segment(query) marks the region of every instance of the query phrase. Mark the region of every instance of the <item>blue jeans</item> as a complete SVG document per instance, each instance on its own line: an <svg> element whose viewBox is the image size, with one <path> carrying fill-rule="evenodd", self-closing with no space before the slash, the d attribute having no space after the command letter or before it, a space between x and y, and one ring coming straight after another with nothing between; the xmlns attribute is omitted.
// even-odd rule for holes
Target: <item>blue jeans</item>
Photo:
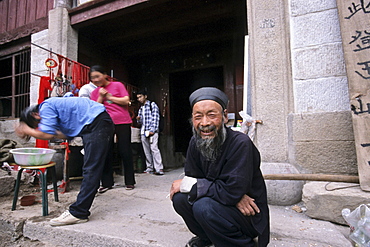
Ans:
<svg viewBox="0 0 370 247"><path fill-rule="evenodd" d="M77 218L87 219L90 214L89 208L90 209L99 186L107 154L108 154L114 131L114 125L112 120L107 112L103 112L95 118L95 120L90 124L85 126L79 134L83 139L85 156L84 154L83 174L82 174L83 178L77 200L69 208L70 213Z"/></svg>
<svg viewBox="0 0 370 247"><path fill-rule="evenodd" d="M187 226L192 233L203 239L208 239L217 247L256 246L253 240L258 234L252 225L249 218L245 216L234 206L229 206L223 205L216 201L208 197L199 198L192 206L188 201L188 194L176 193L173 197L173 206L175 210L184 220Z"/></svg>

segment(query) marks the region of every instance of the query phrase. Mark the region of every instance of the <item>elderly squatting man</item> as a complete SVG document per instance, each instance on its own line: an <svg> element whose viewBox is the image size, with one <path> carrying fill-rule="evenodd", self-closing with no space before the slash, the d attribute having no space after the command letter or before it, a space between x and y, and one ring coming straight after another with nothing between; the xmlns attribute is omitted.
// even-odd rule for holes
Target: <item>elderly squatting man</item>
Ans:
<svg viewBox="0 0 370 247"><path fill-rule="evenodd" d="M269 213L265 183L260 168L260 156L259 152L247 135L240 132L236 132L226 127L228 96L216 88L204 87L193 92L189 98L192 109L192 116L191 121L193 129L193 136L190 141L186 157L185 168L185 178L174 181L170 191L170 195L175 210L184 220L188 228L195 235L186 245L195 247L209 246L213 244L217 247L255 246L255 238L258 237L258 246L266 246L269 242Z"/></svg>

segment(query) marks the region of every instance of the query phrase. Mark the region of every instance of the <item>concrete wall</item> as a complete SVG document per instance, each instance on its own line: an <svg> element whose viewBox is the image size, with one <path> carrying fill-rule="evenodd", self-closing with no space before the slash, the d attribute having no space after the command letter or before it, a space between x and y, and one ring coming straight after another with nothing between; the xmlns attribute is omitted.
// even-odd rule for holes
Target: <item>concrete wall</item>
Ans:
<svg viewBox="0 0 370 247"><path fill-rule="evenodd" d="M289 147L290 162L295 164L306 172L319 173L346 174L357 174L356 157L348 91L348 86L345 68L337 9L335 0L326 1L318 0L309 1L301 0L291 0L289 17L290 21L292 76L294 103L294 111L288 115L288 125L290 130Z"/></svg>
<svg viewBox="0 0 370 247"><path fill-rule="evenodd" d="M49 48L51 48L53 52L57 53L68 58L72 60L77 61L78 51L78 32L71 27L70 23L70 19L66 8L59 7L49 11L49 31L48 40Z"/></svg>
<svg viewBox="0 0 370 247"><path fill-rule="evenodd" d="M42 76L49 76L48 70L44 62L49 56L49 52L36 46L31 45L31 73L36 74ZM48 40L48 33L49 35L48 28L35 34L31 35L31 42L39 46L49 49ZM36 104L38 100L39 91L40 77L36 76L31 76L30 97L30 104Z"/></svg>
<svg viewBox="0 0 370 247"><path fill-rule="evenodd" d="M317 113L295 114L290 114L288 118L288 122L291 128L291 148L290 152L294 155L291 160L300 168L302 172L311 173L343 174L348 175L357 175L357 165L355 152L354 139L351 122L351 113L346 111L342 112L329 112Z"/></svg>
<svg viewBox="0 0 370 247"><path fill-rule="evenodd" d="M255 142L261 153L262 161L266 163L288 163L294 165L302 172L314 173L357 174L357 165L351 116L348 89L337 8L335 0L315 0L311 1L301 0L282 1L278 0L247 0L249 45L250 59L252 116L263 121L263 125L258 125Z"/></svg>

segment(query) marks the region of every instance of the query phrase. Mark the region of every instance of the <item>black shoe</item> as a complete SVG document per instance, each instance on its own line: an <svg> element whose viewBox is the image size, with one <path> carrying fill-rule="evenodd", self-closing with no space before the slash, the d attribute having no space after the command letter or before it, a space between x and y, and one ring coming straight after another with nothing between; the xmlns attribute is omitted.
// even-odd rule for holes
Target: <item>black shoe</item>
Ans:
<svg viewBox="0 0 370 247"><path fill-rule="evenodd" d="M185 247L208 247L212 245L212 242L208 239L205 240L200 238L201 237L196 236L192 238L188 241L188 242Z"/></svg>
<svg viewBox="0 0 370 247"><path fill-rule="evenodd" d="M100 194L104 193L109 190L113 188L111 187L101 187L98 189L98 193L102 193Z"/></svg>

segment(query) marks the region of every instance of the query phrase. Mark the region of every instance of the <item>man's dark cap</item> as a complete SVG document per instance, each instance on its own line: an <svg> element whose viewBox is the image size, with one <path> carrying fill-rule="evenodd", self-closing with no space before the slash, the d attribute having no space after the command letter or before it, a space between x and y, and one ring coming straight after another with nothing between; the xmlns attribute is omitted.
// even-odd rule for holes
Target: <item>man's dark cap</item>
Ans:
<svg viewBox="0 0 370 247"><path fill-rule="evenodd" d="M221 105L223 109L226 109L229 101L227 96L225 93L218 89L213 87L202 87L193 92L190 96L189 99L191 107L193 108L194 104L202 100L211 100L215 101Z"/></svg>

